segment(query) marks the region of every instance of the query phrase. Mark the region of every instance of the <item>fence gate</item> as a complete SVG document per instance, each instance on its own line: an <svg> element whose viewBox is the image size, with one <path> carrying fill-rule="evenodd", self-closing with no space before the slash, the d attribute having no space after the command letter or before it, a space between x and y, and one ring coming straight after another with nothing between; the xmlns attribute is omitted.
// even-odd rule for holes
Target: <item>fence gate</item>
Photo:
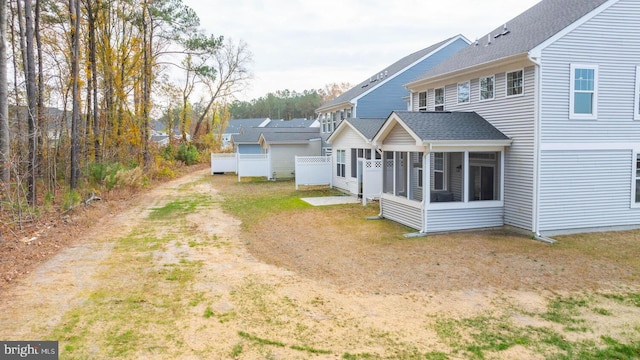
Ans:
<svg viewBox="0 0 640 360"><path fill-rule="evenodd" d="M219 173L232 172L237 173L237 153L211 153L211 174Z"/></svg>
<svg viewBox="0 0 640 360"><path fill-rule="evenodd" d="M271 180L270 165L270 154L268 153L266 154L238 154L238 181L240 181L242 177L266 177Z"/></svg>
<svg viewBox="0 0 640 360"><path fill-rule="evenodd" d="M295 156L295 185L297 190L299 185L328 185L332 186L332 156Z"/></svg>
<svg viewBox="0 0 640 360"><path fill-rule="evenodd" d="M368 199L370 200L375 199L379 199L382 192L382 168L383 160L363 160L362 178L362 199L363 205L366 205Z"/></svg>

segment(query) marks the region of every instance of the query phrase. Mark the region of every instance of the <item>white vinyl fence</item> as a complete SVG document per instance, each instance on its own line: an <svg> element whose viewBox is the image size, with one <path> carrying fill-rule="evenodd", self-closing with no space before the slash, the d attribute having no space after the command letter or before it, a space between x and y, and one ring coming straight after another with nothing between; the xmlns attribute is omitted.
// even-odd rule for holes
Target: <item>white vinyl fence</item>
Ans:
<svg viewBox="0 0 640 360"><path fill-rule="evenodd" d="M299 185L328 185L332 186L332 156L295 156L295 188L298 189Z"/></svg>
<svg viewBox="0 0 640 360"><path fill-rule="evenodd" d="M269 179L271 178L270 163L270 154L238 154L238 160L237 164L238 170L237 172L238 176L238 181L240 181L242 177L266 177Z"/></svg>
<svg viewBox="0 0 640 360"><path fill-rule="evenodd" d="M211 171L212 175L216 173L220 173L231 172L237 173L237 153L211 153Z"/></svg>
<svg viewBox="0 0 640 360"><path fill-rule="evenodd" d="M363 205L366 205L367 200L379 199L382 192L382 182L383 178L382 173L382 160L364 160L362 170L363 174L362 197Z"/></svg>

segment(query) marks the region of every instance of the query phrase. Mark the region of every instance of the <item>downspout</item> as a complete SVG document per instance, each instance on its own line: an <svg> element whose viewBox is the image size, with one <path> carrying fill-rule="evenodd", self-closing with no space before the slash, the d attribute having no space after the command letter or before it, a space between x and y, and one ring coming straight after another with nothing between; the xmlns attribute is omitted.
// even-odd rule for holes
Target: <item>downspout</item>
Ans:
<svg viewBox="0 0 640 360"><path fill-rule="evenodd" d="M541 234L539 230L539 217L540 177L540 166L541 132L540 125L541 103L540 99L541 99L542 88L541 83L541 63L538 56L533 56L530 51L528 54L528 59L535 65L535 82L536 86L534 98L534 152L533 197L532 222L533 238L537 240L549 243L555 243L555 240Z"/></svg>

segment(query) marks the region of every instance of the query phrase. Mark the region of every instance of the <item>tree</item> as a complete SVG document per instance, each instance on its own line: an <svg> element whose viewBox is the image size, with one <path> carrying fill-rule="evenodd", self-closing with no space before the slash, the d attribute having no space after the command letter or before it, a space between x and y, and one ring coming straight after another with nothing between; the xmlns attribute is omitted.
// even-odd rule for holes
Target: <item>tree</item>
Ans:
<svg viewBox="0 0 640 360"><path fill-rule="evenodd" d="M80 104L79 82L80 40L80 4L79 0L69 0L69 9L71 28L71 36L72 52L71 57L72 61L71 70L72 92L71 146L70 163L70 189L76 189L80 174L79 165L79 140Z"/></svg>
<svg viewBox="0 0 640 360"><path fill-rule="evenodd" d="M8 185L10 178L10 168L9 164L10 154L9 124L8 117L8 101L7 58L7 50L6 46L7 40L7 0L0 0L0 189Z"/></svg>
<svg viewBox="0 0 640 360"><path fill-rule="evenodd" d="M245 89L252 75L248 69L248 66L252 60L252 55L245 42L241 41L236 44L231 40L227 40L220 50L215 52L213 57L215 65L214 71L217 76L213 77L203 77L203 80L207 85L209 92L209 99L203 111L198 118L193 134L193 138L198 138L202 124L212 106L219 101L226 102L235 94Z"/></svg>
<svg viewBox="0 0 640 360"><path fill-rule="evenodd" d="M27 180L28 192L27 199L30 205L35 205L37 201L37 146L37 106L36 83L35 58L34 49L34 29L32 3L31 0L24 0L24 32L21 32L25 39L20 44L24 46L23 55L23 64L26 77L27 103L28 139Z"/></svg>
<svg viewBox="0 0 640 360"><path fill-rule="evenodd" d="M332 100L336 98L343 93L353 87L350 83L346 82L342 82L340 83L336 83L326 84L322 91L323 97L323 102L327 102Z"/></svg>

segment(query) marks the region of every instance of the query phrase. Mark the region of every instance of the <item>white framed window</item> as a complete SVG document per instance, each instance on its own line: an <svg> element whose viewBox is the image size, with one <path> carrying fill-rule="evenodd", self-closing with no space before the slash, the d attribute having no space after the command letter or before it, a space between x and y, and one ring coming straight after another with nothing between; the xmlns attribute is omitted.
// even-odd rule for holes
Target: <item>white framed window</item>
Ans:
<svg viewBox="0 0 640 360"><path fill-rule="evenodd" d="M468 103L470 100L470 85L469 81L461 83L458 83L457 88L457 101L459 104L462 103Z"/></svg>
<svg viewBox="0 0 640 360"><path fill-rule="evenodd" d="M427 109L427 93L426 91L424 92L420 92L418 95L418 111L426 111Z"/></svg>
<svg viewBox="0 0 640 360"><path fill-rule="evenodd" d="M495 76L491 76L483 77L479 79L480 93L480 101L489 100L494 99Z"/></svg>
<svg viewBox="0 0 640 360"><path fill-rule="evenodd" d="M636 69L635 89L634 110L634 120L640 120L640 66L637 66Z"/></svg>
<svg viewBox="0 0 640 360"><path fill-rule="evenodd" d="M346 151L342 149L340 150L336 150L336 164L337 176L340 177L345 177L346 164Z"/></svg>
<svg viewBox="0 0 640 360"><path fill-rule="evenodd" d="M597 119L597 94L598 72L598 65L593 65L571 64L570 87L570 119Z"/></svg>
<svg viewBox="0 0 640 360"><path fill-rule="evenodd" d="M633 168L634 170L634 175L632 178L633 183L632 186L632 198L633 196L632 206L636 207L640 207L640 151L636 151L633 158L634 160L634 164Z"/></svg>
<svg viewBox="0 0 640 360"><path fill-rule="evenodd" d="M443 86L442 88L438 88L434 89L434 111L445 111L445 89Z"/></svg>
<svg viewBox="0 0 640 360"><path fill-rule="evenodd" d="M446 190L445 171L445 160L444 153L441 152L437 153L432 153L432 158L434 169L434 177L433 190L439 191L442 190Z"/></svg>
<svg viewBox="0 0 640 360"><path fill-rule="evenodd" d="M524 82L523 69L518 70L506 73L506 97L515 96L519 96L523 94Z"/></svg>

